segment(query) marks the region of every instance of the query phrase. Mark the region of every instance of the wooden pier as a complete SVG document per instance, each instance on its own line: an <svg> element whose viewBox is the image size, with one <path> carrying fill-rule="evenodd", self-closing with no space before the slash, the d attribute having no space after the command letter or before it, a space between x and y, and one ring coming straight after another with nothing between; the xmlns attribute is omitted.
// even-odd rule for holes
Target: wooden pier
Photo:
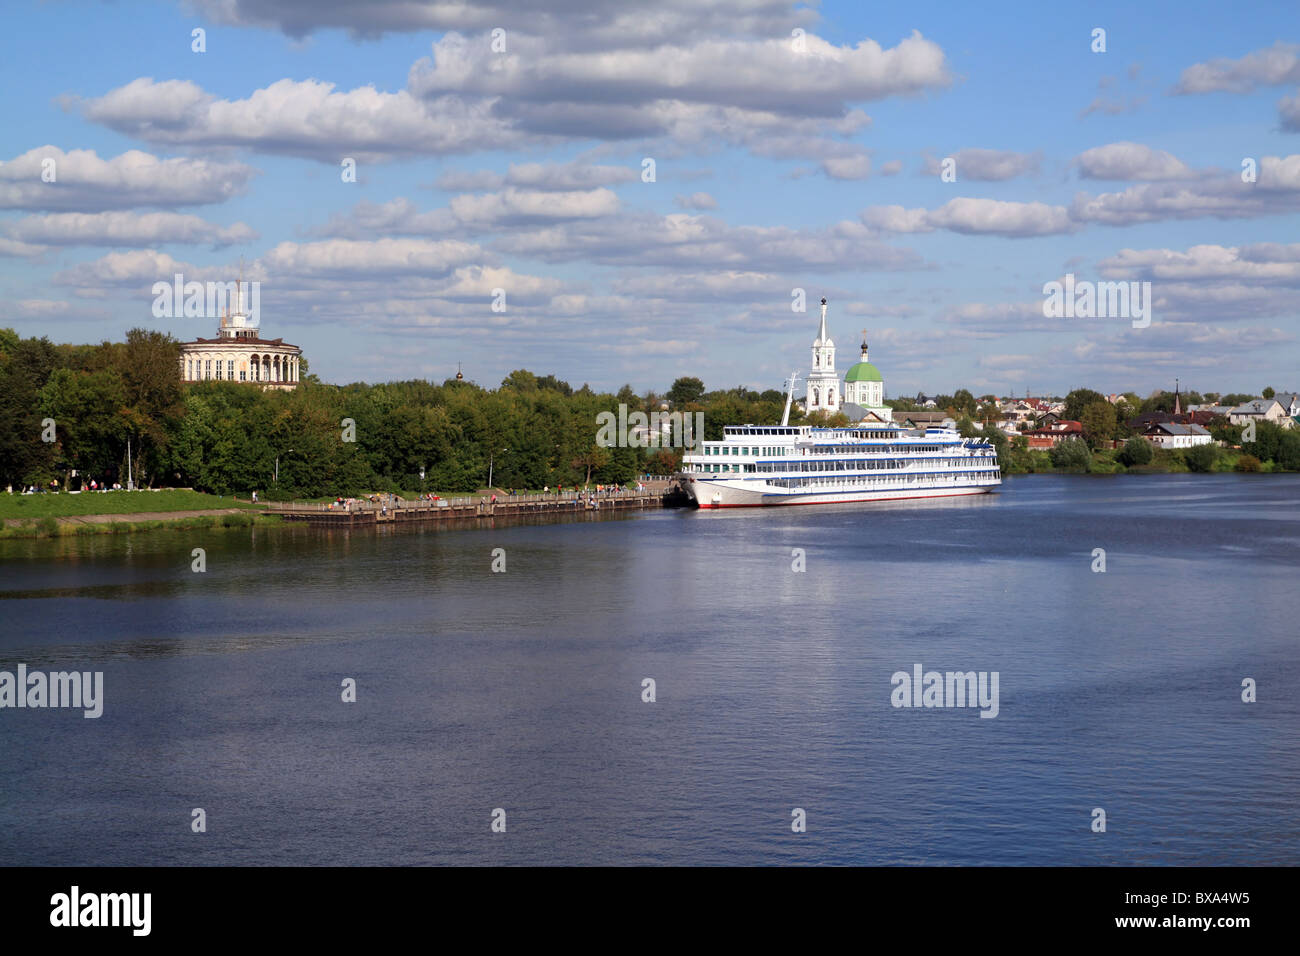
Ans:
<svg viewBox="0 0 1300 956"><path fill-rule="evenodd" d="M494 502L491 495L437 500L412 500L383 495L374 498L352 499L344 503L298 502L268 502L267 513L278 515L285 519L337 527L364 527L421 522L462 521L489 518L594 514L684 506L688 502L677 483L660 483L660 487L639 491L517 495L497 494Z"/></svg>

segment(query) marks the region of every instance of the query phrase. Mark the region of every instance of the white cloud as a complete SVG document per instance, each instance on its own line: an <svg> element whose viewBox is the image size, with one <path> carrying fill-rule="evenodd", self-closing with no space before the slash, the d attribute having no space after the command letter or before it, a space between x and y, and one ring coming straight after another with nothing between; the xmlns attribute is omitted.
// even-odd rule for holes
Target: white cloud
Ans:
<svg viewBox="0 0 1300 956"><path fill-rule="evenodd" d="M97 99L71 101L86 118L145 141L170 145L243 147L264 153L303 156L338 165L346 156L363 163L416 155L433 155L524 146L535 139L515 131L509 123L494 116L490 100L444 97L424 102L403 91L388 94L369 86L337 92L331 82L281 79L241 100L220 99L187 80L156 82L151 78L140 78Z"/></svg>
<svg viewBox="0 0 1300 956"><path fill-rule="evenodd" d="M1146 180L1150 181L1195 179L1200 175L1170 153L1133 142L1117 142L1085 150L1076 160L1083 178L1107 180Z"/></svg>
<svg viewBox="0 0 1300 956"><path fill-rule="evenodd" d="M426 98L470 94L486 97L509 96L523 128L555 132L559 117L536 113L539 104L565 104L577 111L586 106L631 108L667 100L792 114L833 117L844 115L847 103L942 88L951 82L942 48L915 32L890 50L867 38L852 46L836 46L811 33L806 36L806 53L794 50L787 31L781 39L715 39L693 29L683 35L693 42L637 49L554 52L540 39L518 35L505 54L494 53L487 38L449 33L433 44L433 56L413 65L407 85L413 94Z"/></svg>
<svg viewBox="0 0 1300 956"><path fill-rule="evenodd" d="M393 276L445 276L457 267L472 264L483 258L483 250L476 245L454 240L378 239L371 241L332 239L308 243L282 242L259 259L259 263L269 276L277 277L344 279L359 276L374 278Z"/></svg>
<svg viewBox="0 0 1300 956"><path fill-rule="evenodd" d="M598 218L612 215L620 210L619 198L611 191L603 188L581 191L557 191L523 190L511 188L501 192L482 195L463 195L454 197L449 204L450 213L458 220L470 226L521 225L539 222Z"/></svg>
<svg viewBox="0 0 1300 956"><path fill-rule="evenodd" d="M58 213L27 217L4 225L3 230L12 239L54 245L142 246L166 242L189 243L207 243L218 246L251 241L258 235L242 221L224 228L195 216L168 212L141 213L121 211L95 213Z"/></svg>
<svg viewBox="0 0 1300 956"><path fill-rule="evenodd" d="M619 0L585 0L581 3L551 2L544 0L477 0L473 4L452 0L368 0L364 3L344 0L191 0L192 5L212 22L229 25L270 27L297 39L329 27L345 29L355 37L373 38L391 32L441 32L451 30L487 30L505 25L507 45L515 30L509 26L524 22L531 32L568 39L577 49L615 42L627 45L652 46L678 38L688 31L726 31L751 35L788 35L793 26L807 26L816 16L810 9L795 9L791 0L717 0L702 6L695 0L657 0L652 13Z"/></svg>
<svg viewBox="0 0 1300 956"><path fill-rule="evenodd" d="M869 156L865 154L854 154L838 157L828 157L822 161L822 169L829 178L840 180L861 180L869 177L871 169L871 161Z"/></svg>
<svg viewBox="0 0 1300 956"><path fill-rule="evenodd" d="M675 203L679 208L696 211L704 211L716 209L718 204L715 198L707 192L696 192L689 195L675 195Z"/></svg>
<svg viewBox="0 0 1300 956"><path fill-rule="evenodd" d="M49 145L33 149L0 165L0 208L87 211L136 207L167 207L219 203L242 193L256 170L242 164L187 158L162 159L145 152L131 150L111 159L102 159L92 150L63 150ZM45 168L53 168L55 182L43 182L42 173ZM47 166L45 160L53 160L53 167Z"/></svg>
<svg viewBox="0 0 1300 956"><path fill-rule="evenodd" d="M957 180L1004 181L1038 171L1042 158L1040 153L1028 153L978 148L963 148L950 156L955 160ZM942 167L940 161L934 157L928 157L923 169L925 175L939 175Z"/></svg>
<svg viewBox="0 0 1300 956"><path fill-rule="evenodd" d="M1099 272L1107 278L1193 281L1229 279L1269 283L1300 284L1300 244L1287 245L1267 244L1242 248L1206 244L1191 247L1184 252L1168 249L1124 250L1098 263Z"/></svg>
<svg viewBox="0 0 1300 956"><path fill-rule="evenodd" d="M1300 208L1300 154L1287 157L1262 157L1258 167L1258 183L1243 183L1238 174L1230 173L1215 179L1204 179L1192 184L1152 183L1131 187L1123 191L1094 195L1078 194L1071 207L1070 214L1077 222L1119 226L1137 223L1212 217L1220 219L1252 218L1293 212Z"/></svg>
<svg viewBox="0 0 1300 956"><path fill-rule="evenodd" d="M907 233L927 232L942 229L964 234L985 234L1012 237L1024 237L1065 233L1073 228L1067 209L1038 202L1018 202L966 197L958 197L933 210L904 208L900 206L870 207L861 214L862 221L870 227L884 231Z"/></svg>
<svg viewBox="0 0 1300 956"><path fill-rule="evenodd" d="M1237 59L1219 58L1203 63L1197 63L1185 69L1172 92L1176 94L1196 94L1220 91L1236 93L1248 93L1259 87L1293 83L1300 84L1300 45L1277 41L1272 47L1254 51Z"/></svg>
<svg viewBox="0 0 1300 956"><path fill-rule="evenodd" d="M1279 120L1283 129L1292 132L1300 132L1300 94L1282 99L1278 102Z"/></svg>

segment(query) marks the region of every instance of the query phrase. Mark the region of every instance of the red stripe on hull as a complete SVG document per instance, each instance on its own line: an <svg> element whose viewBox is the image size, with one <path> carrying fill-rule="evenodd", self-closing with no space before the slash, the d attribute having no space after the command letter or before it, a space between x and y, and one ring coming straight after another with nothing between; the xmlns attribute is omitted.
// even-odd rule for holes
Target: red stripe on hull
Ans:
<svg viewBox="0 0 1300 956"><path fill-rule="evenodd" d="M936 495L905 496L888 498L871 498L849 499L831 502L796 502L779 506L785 507L804 505L815 505L872 502L886 502L891 501L929 499L947 497L970 496L976 494L985 494L992 493L991 489L965 493L951 493ZM748 504L703 504L697 502L697 507L701 510L724 508L767 507L772 505L762 503Z"/></svg>

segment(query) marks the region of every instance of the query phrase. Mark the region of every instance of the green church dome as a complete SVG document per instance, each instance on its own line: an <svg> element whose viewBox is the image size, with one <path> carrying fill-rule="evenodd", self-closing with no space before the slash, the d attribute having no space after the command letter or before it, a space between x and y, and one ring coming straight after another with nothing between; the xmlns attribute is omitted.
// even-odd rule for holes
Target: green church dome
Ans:
<svg viewBox="0 0 1300 956"><path fill-rule="evenodd" d="M858 382L882 382L883 378L875 366L869 362L859 362L850 368L846 375L845 383Z"/></svg>

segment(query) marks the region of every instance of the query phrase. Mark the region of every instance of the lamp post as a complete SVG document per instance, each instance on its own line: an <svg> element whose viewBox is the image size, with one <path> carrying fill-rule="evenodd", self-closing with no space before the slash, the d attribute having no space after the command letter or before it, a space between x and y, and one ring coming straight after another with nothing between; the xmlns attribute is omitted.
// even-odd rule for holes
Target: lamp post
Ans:
<svg viewBox="0 0 1300 956"><path fill-rule="evenodd" d="M279 455L278 453L275 459L274 481L278 486L278 471ZM295 450L291 448L284 452L285 455L291 453Z"/></svg>
<svg viewBox="0 0 1300 956"><path fill-rule="evenodd" d="M495 450L490 450L490 463L489 474L488 489L491 490L492 486ZM509 448L502 448L501 452L508 452Z"/></svg>

